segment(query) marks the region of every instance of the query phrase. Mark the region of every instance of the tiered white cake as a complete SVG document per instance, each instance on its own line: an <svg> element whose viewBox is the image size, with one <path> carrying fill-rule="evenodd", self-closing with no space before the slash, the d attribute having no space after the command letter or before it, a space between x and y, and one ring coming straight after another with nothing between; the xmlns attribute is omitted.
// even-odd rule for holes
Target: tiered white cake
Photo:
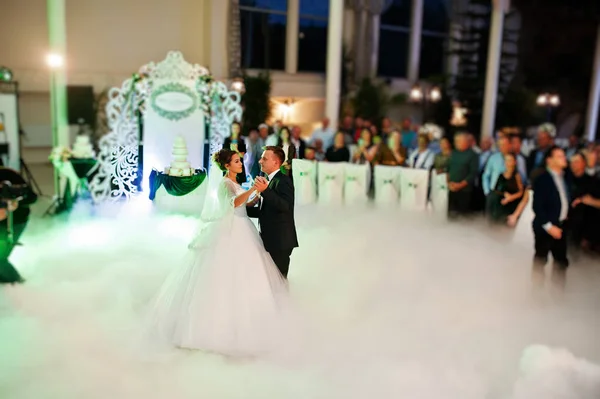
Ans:
<svg viewBox="0 0 600 399"><path fill-rule="evenodd" d="M170 167L166 168L165 174L166 173L171 176L190 176L194 174L194 170L191 166L187 159L188 153L187 146L185 141L183 137L179 136L175 138L172 151L173 160L170 165Z"/></svg>
<svg viewBox="0 0 600 399"><path fill-rule="evenodd" d="M82 159L87 158L94 158L95 154L93 148L93 146L90 141L90 137L86 135L78 135L75 140L71 153L73 158L78 158Z"/></svg>

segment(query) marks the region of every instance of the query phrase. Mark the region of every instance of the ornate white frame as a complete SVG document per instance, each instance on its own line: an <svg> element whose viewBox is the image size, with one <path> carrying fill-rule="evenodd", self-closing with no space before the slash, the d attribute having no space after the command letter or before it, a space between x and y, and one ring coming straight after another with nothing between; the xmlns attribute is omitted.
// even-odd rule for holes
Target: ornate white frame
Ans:
<svg viewBox="0 0 600 399"><path fill-rule="evenodd" d="M209 122L210 155L222 147L224 139L229 136L231 123L235 121L241 121L243 111L240 102L241 98L239 93L228 89L224 83L213 81L208 69L199 65L186 63L181 52L169 52L164 60L157 64L152 62L141 67L138 73L134 74L132 78L125 80L120 88L111 88L108 94L109 99L106 107L109 132L99 140L98 170L90 184L90 192L95 203L110 201L128 200L137 194L136 179L138 175L139 130L137 112L144 114L151 98L154 83L157 79L174 81L195 80L199 106L204 112Z"/></svg>

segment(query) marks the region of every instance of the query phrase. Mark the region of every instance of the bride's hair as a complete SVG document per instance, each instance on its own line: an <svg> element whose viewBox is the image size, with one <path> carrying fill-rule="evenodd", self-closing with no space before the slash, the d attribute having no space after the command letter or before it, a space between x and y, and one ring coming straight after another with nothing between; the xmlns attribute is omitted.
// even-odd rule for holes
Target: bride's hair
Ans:
<svg viewBox="0 0 600 399"><path fill-rule="evenodd" d="M228 149L224 148L213 154L213 159L218 165L220 169L224 172L227 170L226 165L230 163L232 159L233 155L234 155L238 152Z"/></svg>

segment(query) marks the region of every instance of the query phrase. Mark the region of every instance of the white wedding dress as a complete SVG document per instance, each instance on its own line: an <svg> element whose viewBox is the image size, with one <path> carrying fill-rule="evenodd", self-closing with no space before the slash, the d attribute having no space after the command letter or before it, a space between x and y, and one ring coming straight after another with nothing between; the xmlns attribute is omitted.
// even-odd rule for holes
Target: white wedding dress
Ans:
<svg viewBox="0 0 600 399"><path fill-rule="evenodd" d="M209 190L203 212L203 221L198 234L190 246L190 259L184 265L174 265L172 273L165 282L154 304L152 315L153 330L162 339L177 347L203 350L233 356L255 356L274 351L279 345L284 346L289 325L290 306L286 282L269 255L265 250L257 229L247 215L245 204L234 209L234 198L245 192L243 188L229 179L219 177L219 181L213 184L218 190Z"/></svg>

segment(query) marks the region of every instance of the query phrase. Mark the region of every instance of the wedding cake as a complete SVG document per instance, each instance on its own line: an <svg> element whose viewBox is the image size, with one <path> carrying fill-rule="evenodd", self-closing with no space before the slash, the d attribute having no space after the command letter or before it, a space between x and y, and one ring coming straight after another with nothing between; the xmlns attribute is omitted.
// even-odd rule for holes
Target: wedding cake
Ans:
<svg viewBox="0 0 600 399"><path fill-rule="evenodd" d="M166 168L166 173L171 176L190 176L194 174L194 170L191 166L187 159L188 152L186 143L183 137L179 136L175 138L172 151L173 160L170 165L170 167Z"/></svg>
<svg viewBox="0 0 600 399"><path fill-rule="evenodd" d="M90 140L90 137L86 135L78 135L75 140L71 153L71 156L74 158L84 159L89 158L94 158L95 154L93 148L93 146Z"/></svg>

